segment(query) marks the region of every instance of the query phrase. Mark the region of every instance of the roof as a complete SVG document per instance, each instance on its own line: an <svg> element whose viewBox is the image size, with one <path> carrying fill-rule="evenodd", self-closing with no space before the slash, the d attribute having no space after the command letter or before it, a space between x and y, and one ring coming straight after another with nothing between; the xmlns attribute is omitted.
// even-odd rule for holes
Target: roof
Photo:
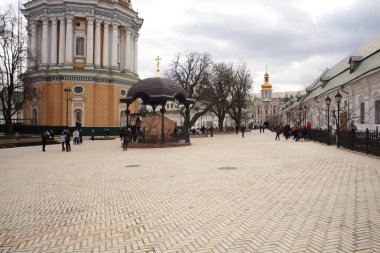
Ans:
<svg viewBox="0 0 380 253"><path fill-rule="evenodd" d="M337 89L357 80L380 70L380 34L378 34L343 59L330 69L325 70L307 89L306 96L303 101L307 101L333 90ZM350 68L350 59L360 63L353 71Z"/></svg>
<svg viewBox="0 0 380 253"><path fill-rule="evenodd" d="M169 79L157 77L155 78L149 78L141 80L134 84L132 86L129 90L126 98L124 102L130 103L131 102L138 98L141 98L145 104L159 104L162 102L178 100L181 103L191 102L186 92L179 84Z"/></svg>

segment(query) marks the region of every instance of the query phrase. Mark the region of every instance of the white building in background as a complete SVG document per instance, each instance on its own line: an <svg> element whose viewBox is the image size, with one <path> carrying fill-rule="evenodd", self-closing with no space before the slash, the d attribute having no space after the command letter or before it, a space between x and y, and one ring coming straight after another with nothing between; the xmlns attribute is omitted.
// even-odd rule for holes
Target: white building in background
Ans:
<svg viewBox="0 0 380 253"><path fill-rule="evenodd" d="M345 130L353 119L359 130L376 130L380 125L380 33L374 37L347 56L330 69L326 69L304 92L303 96L296 100L287 103L281 112L283 121L287 121L291 124L301 120L302 126L305 122L310 121L313 128L327 128L327 115L329 115L329 123L334 127L338 114L337 110L338 106L335 97L338 93L342 96L341 102L339 105L339 117L341 128ZM325 101L328 96L332 100L329 109L329 113L327 113L327 106Z"/></svg>
<svg viewBox="0 0 380 253"><path fill-rule="evenodd" d="M280 108L285 104L285 100L287 96L287 93L279 93L274 96L271 83L269 83L269 75L266 70L264 77L264 82L261 87L261 98L255 96L253 100L253 104L249 106L249 111L251 115L252 119L252 123L257 126L265 124L269 126L270 124L274 124L275 120L279 114ZM281 97L282 94L285 97Z"/></svg>

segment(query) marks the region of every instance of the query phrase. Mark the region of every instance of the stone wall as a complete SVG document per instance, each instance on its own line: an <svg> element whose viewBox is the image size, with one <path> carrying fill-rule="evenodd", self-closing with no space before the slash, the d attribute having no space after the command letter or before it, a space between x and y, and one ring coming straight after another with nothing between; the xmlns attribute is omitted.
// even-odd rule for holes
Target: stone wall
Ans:
<svg viewBox="0 0 380 253"><path fill-rule="evenodd" d="M141 120L141 128L139 129L143 130L145 127L145 134L147 135L151 135L160 136L161 134L162 117L158 114L147 114L146 117ZM176 125L174 121L169 119L165 117L164 120L164 128L165 136L167 136L167 133L172 133Z"/></svg>

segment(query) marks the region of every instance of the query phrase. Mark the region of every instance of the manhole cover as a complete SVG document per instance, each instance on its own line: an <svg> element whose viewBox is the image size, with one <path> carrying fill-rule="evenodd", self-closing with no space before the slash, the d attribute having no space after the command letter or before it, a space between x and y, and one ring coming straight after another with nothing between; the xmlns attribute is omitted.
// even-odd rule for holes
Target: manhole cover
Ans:
<svg viewBox="0 0 380 253"><path fill-rule="evenodd" d="M234 170L238 168L236 167L220 167L217 169L222 170Z"/></svg>
<svg viewBox="0 0 380 253"><path fill-rule="evenodd" d="M130 168L135 167L140 167L140 165L127 165L126 167Z"/></svg>

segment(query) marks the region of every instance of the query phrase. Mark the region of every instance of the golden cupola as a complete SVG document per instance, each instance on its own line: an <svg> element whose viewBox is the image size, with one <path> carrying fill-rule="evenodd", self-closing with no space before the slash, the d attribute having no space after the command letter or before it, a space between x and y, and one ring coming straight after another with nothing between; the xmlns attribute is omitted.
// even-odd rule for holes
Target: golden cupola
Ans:
<svg viewBox="0 0 380 253"><path fill-rule="evenodd" d="M269 73L268 75L267 70L264 76L264 82L261 87L262 87L262 90L271 90L272 92L272 86L269 82Z"/></svg>
<svg viewBox="0 0 380 253"><path fill-rule="evenodd" d="M262 95L262 98L264 102L270 102L272 98L272 86L269 82L269 75L266 69L266 72L264 76L264 82L261 87L262 87L261 91Z"/></svg>

